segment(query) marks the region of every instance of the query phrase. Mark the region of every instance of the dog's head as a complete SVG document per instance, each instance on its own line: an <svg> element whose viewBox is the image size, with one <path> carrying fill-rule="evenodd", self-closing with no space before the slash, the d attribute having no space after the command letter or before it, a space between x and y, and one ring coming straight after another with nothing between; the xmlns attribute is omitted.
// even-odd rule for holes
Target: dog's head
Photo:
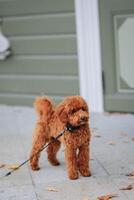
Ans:
<svg viewBox="0 0 134 200"><path fill-rule="evenodd" d="M85 124L88 123L89 117L88 107L87 104L84 99L80 96L72 96L65 98L65 100L61 103L60 103L56 110L57 115L61 122L68 124L68 123L72 125L73 126L77 127Z"/></svg>

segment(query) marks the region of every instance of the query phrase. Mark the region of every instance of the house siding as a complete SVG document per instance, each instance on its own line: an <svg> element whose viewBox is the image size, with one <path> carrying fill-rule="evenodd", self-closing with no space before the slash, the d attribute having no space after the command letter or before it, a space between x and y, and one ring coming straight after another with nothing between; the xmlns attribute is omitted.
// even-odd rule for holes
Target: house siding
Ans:
<svg viewBox="0 0 134 200"><path fill-rule="evenodd" d="M3 104L26 105L32 105L35 97L39 95L48 95L57 102L63 99L67 95L75 95L79 94L79 83L78 70L77 55L76 32L75 23L74 0L36 0L19 1L15 0L13 1L0 1L0 18L2 18L2 31L7 36L11 43L12 53L11 57L4 61L0 61L0 103Z"/></svg>

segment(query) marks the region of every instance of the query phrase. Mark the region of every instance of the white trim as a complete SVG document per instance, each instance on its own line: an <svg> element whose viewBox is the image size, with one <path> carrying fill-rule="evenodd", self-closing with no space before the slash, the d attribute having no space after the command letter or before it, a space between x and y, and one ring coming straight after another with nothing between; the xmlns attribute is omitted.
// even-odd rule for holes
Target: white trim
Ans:
<svg viewBox="0 0 134 200"><path fill-rule="evenodd" d="M89 108L91 112L102 112L104 111L103 106L103 99L102 80L101 61L100 40L99 20L98 7L98 0L75 0L76 23L77 31L77 36L78 54L79 70L80 88L80 92L81 94L89 104Z"/></svg>

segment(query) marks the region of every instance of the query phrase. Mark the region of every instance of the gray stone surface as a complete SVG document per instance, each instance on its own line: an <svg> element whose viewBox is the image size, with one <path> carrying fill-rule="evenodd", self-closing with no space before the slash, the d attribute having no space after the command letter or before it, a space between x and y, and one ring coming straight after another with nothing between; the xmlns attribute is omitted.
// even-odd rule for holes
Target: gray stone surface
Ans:
<svg viewBox="0 0 134 200"><path fill-rule="evenodd" d="M134 138L134 115L130 114L121 114L117 113L108 115L107 113L97 114L91 113L90 123L92 131L91 150L91 166L92 176L88 178L79 177L79 179L74 181L68 180L64 158L64 147L62 147L58 155L61 165L56 167L51 166L48 162L46 157L46 153L42 152L40 163L41 168L40 171L36 172L31 171L28 164L24 166L9 176L4 178L0 178L0 196L0 200L67 200L97 200L98 196L111 193L114 194L118 194L118 197L113 199L125 200L129 199L134 200L134 189L125 192L119 189L127 186L131 183L134 187L134 178L127 177L126 174L134 170L134 140L131 139ZM36 118L34 110L32 108L20 107L0 106L0 163L11 164L19 164L28 158L29 153L31 146L32 133L33 131ZM0 169L0 177L2 177L9 170L5 167ZM53 188L57 191L49 191L50 188Z"/></svg>

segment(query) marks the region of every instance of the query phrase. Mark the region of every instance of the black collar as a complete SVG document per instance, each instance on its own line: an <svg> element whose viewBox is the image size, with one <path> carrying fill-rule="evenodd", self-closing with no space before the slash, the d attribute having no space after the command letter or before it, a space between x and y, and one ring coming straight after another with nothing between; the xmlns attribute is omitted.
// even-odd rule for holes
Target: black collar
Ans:
<svg viewBox="0 0 134 200"><path fill-rule="evenodd" d="M66 124L68 125L66 127L68 131L72 132L79 128L79 126L77 126L77 127L70 124Z"/></svg>

